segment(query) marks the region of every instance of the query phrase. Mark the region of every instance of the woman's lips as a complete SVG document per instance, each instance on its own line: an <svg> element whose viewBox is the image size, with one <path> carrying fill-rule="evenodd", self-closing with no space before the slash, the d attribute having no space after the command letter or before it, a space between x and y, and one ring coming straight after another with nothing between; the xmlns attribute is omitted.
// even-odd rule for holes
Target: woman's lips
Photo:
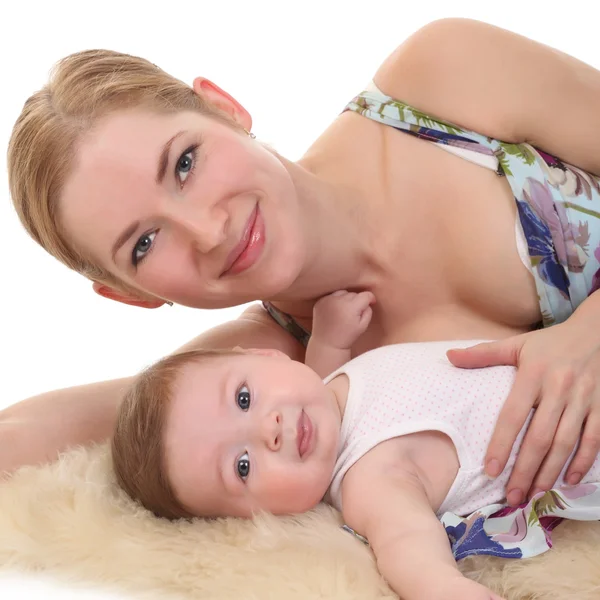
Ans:
<svg viewBox="0 0 600 600"><path fill-rule="evenodd" d="M248 220L241 239L239 243L235 246L228 256L225 264L225 268L221 276L238 274L250 268L256 261L260 255L264 246L265 231L264 230L264 222L257 203L254 208Z"/></svg>
<svg viewBox="0 0 600 600"><path fill-rule="evenodd" d="M297 445L300 458L304 458L312 450L313 442L313 425L307 414L302 410L299 417L297 425Z"/></svg>

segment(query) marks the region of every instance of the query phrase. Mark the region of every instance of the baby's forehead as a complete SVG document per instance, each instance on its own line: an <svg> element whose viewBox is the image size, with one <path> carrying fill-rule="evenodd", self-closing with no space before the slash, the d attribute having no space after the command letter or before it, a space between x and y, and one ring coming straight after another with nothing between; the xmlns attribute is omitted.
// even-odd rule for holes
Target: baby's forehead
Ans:
<svg viewBox="0 0 600 600"><path fill-rule="evenodd" d="M190 359L179 367L177 374L174 380L173 389L173 393L180 393L190 387L196 388L202 386L218 383L231 376L236 366L241 364L245 356L240 353L224 353L222 354L211 354L198 356Z"/></svg>
<svg viewBox="0 0 600 600"><path fill-rule="evenodd" d="M215 352L204 355L193 356L180 366L180 372L201 372L206 373L215 372L221 368L233 365L242 361L245 355L241 353L234 352L220 353Z"/></svg>
<svg viewBox="0 0 600 600"><path fill-rule="evenodd" d="M220 358L211 356L190 359L177 367L166 400L168 404L164 431L166 446L171 449L185 447L190 444L197 446L200 432L205 425L218 419L222 411L220 407L222 395L227 383L227 370L222 369Z"/></svg>

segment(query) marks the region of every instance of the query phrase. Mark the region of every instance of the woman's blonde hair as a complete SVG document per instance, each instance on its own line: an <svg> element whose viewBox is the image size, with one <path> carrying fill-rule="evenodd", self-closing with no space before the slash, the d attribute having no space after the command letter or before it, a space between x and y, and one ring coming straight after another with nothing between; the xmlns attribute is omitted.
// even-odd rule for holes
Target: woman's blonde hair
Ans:
<svg viewBox="0 0 600 600"><path fill-rule="evenodd" d="M170 482L165 455L164 433L175 382L183 367L193 362L201 362L211 357L234 356L240 353L235 350L216 350L200 349L172 355L162 359L140 373L126 393L117 415L117 420L111 444L113 468L119 485L131 497L158 516L170 519L189 518L194 516L179 500Z"/></svg>
<svg viewBox="0 0 600 600"><path fill-rule="evenodd" d="M227 114L219 110L194 92L192 88L168 74L145 59L108 50L89 50L70 55L56 64L46 85L27 100L14 126L8 149L8 171L11 197L19 217L29 235L48 252L70 268L95 281L126 289L113 275L91 261L81 249L76 248L60 225L59 197L72 168L78 143L100 118L114 111L137 107L142 107L161 112L195 111L216 119L232 127L242 129Z"/></svg>

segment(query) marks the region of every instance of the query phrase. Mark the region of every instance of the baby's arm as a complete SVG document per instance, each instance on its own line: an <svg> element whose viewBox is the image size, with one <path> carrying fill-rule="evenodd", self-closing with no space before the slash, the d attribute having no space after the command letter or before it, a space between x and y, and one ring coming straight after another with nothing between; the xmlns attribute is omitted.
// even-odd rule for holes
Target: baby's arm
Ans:
<svg viewBox="0 0 600 600"><path fill-rule="evenodd" d="M362 333L368 328L372 315L371 305L376 301L372 292L351 292L340 290L318 300L313 308L313 324L311 337L307 346L305 362L323 378L351 359L351 347Z"/></svg>
<svg viewBox="0 0 600 600"><path fill-rule="evenodd" d="M463 576L457 568L446 533L431 507L425 487L414 469L409 466L381 468L373 464L361 466L359 460L346 476L342 485L343 512L346 523L358 533L366 537L375 555L380 572L393 590L404 600L503 600L483 586Z"/></svg>

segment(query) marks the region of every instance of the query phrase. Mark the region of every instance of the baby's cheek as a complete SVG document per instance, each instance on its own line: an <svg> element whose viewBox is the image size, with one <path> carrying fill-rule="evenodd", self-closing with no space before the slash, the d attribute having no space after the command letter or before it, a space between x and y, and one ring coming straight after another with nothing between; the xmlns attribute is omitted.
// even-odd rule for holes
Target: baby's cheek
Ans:
<svg viewBox="0 0 600 600"><path fill-rule="evenodd" d="M270 472L268 485L264 490L268 496L269 511L279 514L301 513L312 509L320 502L327 490L329 483L329 478L322 473L318 473L313 469L309 469L305 464L301 468L291 467L284 471Z"/></svg>

